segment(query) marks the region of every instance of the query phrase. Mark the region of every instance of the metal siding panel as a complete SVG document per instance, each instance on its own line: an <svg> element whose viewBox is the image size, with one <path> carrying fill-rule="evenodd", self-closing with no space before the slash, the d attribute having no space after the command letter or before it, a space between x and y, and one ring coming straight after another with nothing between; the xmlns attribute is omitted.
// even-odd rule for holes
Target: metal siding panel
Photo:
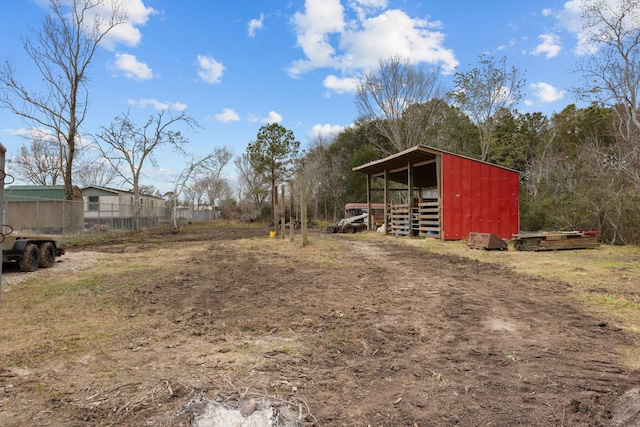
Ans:
<svg viewBox="0 0 640 427"><path fill-rule="evenodd" d="M461 184L460 194L461 200L460 218L458 238L462 238L468 235L470 225L473 214L472 213L474 206L472 202L472 186L473 176L475 171L471 164L464 158L460 158L460 166L459 173Z"/></svg>
<svg viewBox="0 0 640 427"><path fill-rule="evenodd" d="M466 222L468 217L469 207L468 199L469 193L469 180L468 175L469 171L465 167L465 160L461 157L455 157L455 164L456 166L453 171L453 180L456 184L456 201L454 208L453 215L455 219L452 234L455 239L462 239L464 232Z"/></svg>
<svg viewBox="0 0 640 427"><path fill-rule="evenodd" d="M497 233L501 238L509 238L518 233L519 221L519 216L518 212L519 206L518 202L519 186L519 174L509 171L499 170L500 175L499 182L500 193L499 196L499 209L496 213L496 217L500 221Z"/></svg>
<svg viewBox="0 0 640 427"><path fill-rule="evenodd" d="M449 213L451 210L451 195L449 172L451 168L451 156L444 153L441 156L441 201L440 199L441 207L441 238L446 240L450 222Z"/></svg>
<svg viewBox="0 0 640 427"><path fill-rule="evenodd" d="M494 183L494 199L492 205L492 217L494 234L500 236L504 236L503 223L503 216L506 210L505 199L504 177L499 173L492 171L492 179Z"/></svg>
<svg viewBox="0 0 640 427"><path fill-rule="evenodd" d="M504 233L502 229L503 225L503 215L507 206L505 205L503 181L504 177L502 171L504 170L497 168L492 168L492 174L494 187L493 191L495 195L492 204L492 211L491 215L492 219L492 229L496 229L495 233L500 237L504 237Z"/></svg>
<svg viewBox="0 0 640 427"><path fill-rule="evenodd" d="M442 202L442 235L445 240L459 239L459 223L460 201L460 185L458 173L460 161L459 157L443 153L442 156L442 167L443 171L442 184L443 199Z"/></svg>
<svg viewBox="0 0 640 427"><path fill-rule="evenodd" d="M509 194L510 210L509 239L515 234L519 233L519 174L515 173L510 174L510 190Z"/></svg>
<svg viewBox="0 0 640 427"><path fill-rule="evenodd" d="M478 168L475 162L467 161L467 166L471 171L471 189L469 194L470 204L470 208L468 213L469 217L467 222L467 226L464 234L468 236L469 232L474 231L479 227L479 222L480 214L482 207L478 200L481 200L482 184L481 178L482 176L482 172L480 168Z"/></svg>
<svg viewBox="0 0 640 427"><path fill-rule="evenodd" d="M519 205L518 201L519 193L519 174L515 172L450 154L442 153L442 235L444 240L453 240L466 238L470 232L482 232L495 234L502 238L510 238L519 231Z"/></svg>
<svg viewBox="0 0 640 427"><path fill-rule="evenodd" d="M456 172L460 170L460 158L451 155L451 169L449 172L449 183L451 191L449 195L451 198L451 203L447 215L449 218L449 225L447 229L447 239L457 239L460 232L460 210L462 205L460 197L460 175Z"/></svg>
<svg viewBox="0 0 640 427"><path fill-rule="evenodd" d="M492 172L494 168L485 164L481 164L482 172L482 189L481 194L482 198L481 205L481 227L480 231L488 233L491 233L494 228L493 213L495 208L494 205L496 195L495 178Z"/></svg>

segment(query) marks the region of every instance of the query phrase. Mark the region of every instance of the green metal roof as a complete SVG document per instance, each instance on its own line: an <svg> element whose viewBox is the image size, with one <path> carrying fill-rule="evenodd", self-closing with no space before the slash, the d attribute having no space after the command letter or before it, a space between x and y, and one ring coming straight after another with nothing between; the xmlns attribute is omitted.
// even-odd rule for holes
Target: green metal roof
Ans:
<svg viewBox="0 0 640 427"><path fill-rule="evenodd" d="M5 201L28 201L36 199L45 200L65 200L65 187L61 185L51 186L21 185L13 185L5 188Z"/></svg>

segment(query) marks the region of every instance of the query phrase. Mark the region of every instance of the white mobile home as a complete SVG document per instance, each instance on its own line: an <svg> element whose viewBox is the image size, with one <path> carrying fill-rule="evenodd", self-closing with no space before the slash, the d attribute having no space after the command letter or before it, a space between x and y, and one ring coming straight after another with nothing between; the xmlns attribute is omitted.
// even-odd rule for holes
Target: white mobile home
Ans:
<svg viewBox="0 0 640 427"><path fill-rule="evenodd" d="M133 229L134 192L98 186L88 186L83 188L82 192L84 203L84 213L85 229L98 228ZM169 212L165 200L159 197L148 195L140 195L140 227L151 227L156 226L168 219Z"/></svg>

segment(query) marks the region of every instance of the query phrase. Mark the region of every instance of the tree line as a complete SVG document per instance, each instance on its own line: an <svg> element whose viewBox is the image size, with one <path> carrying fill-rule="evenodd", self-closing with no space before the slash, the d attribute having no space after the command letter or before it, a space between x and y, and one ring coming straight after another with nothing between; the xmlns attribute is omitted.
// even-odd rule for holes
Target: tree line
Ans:
<svg viewBox="0 0 640 427"><path fill-rule="evenodd" d="M304 151L292 132L276 122L262 127L243 153L236 156L226 147L217 147L201 157L189 156L183 146L189 141L185 132L200 127L194 119L184 113L159 112L140 125L125 111L91 137L84 138L80 128L87 112L89 95L87 72L97 45L111 30L127 21L126 11L118 1L110 2L110 16L94 16L95 26L87 27L84 16L107 0L50 0L52 11L39 29L33 30L23 45L42 74L45 89L28 87L19 82L10 60L0 66L0 104L39 130L13 159L21 178L37 184L64 183L69 195L74 181L87 185L106 185L117 180L130 186L136 195L156 191L140 182L142 167L148 162L155 164L154 154L162 147L175 149L189 160L167 196L171 203L206 204L222 207L227 215L272 218L276 186L289 182L296 174L305 173L311 217L334 221L342 217L345 203L366 201L366 177L352 172L352 168L420 144L517 170L521 178L521 229L526 230L599 230L604 241L616 244L640 243L640 119L638 115L640 88L640 9L636 0L596 1L583 3L582 20L593 53L575 66L579 82L572 90L581 107L573 103L549 117L541 113L522 113L517 110L526 84L524 73L509 64L506 56L480 55L474 68L455 73L452 88L443 86L439 68L428 68L399 56L380 59L378 67L367 71L357 85L355 100L359 115L354 124L331 136L316 135ZM237 180L235 187L222 172L233 159ZM98 157L89 157L88 145L97 149Z"/></svg>

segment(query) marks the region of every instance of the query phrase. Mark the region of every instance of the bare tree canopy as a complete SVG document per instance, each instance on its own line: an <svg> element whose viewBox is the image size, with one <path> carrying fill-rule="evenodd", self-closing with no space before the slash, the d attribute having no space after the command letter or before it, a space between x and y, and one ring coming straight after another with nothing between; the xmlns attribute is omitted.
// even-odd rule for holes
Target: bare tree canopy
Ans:
<svg viewBox="0 0 640 427"><path fill-rule="evenodd" d="M433 111L427 108L409 107L423 105L429 107L428 101L444 96L444 91L439 83L441 71L437 68L426 70L418 64L398 56L394 56L387 59L380 60L378 68L365 73L364 77L357 86L355 102L360 115L364 120L373 122L381 134L387 138L391 145L391 151L387 146L377 146L385 154L390 154L392 150L399 151L423 143L422 129Z"/></svg>
<svg viewBox="0 0 640 427"><path fill-rule="evenodd" d="M578 70L582 75L582 86L573 89L581 98L614 107L623 123L631 124L636 130L640 128L639 110L640 106L640 38L640 2L636 0L618 0L612 5L610 1L598 0L583 3L582 15L584 28L588 31L587 43L592 54L586 55L582 63L578 64ZM625 130L628 137L629 130Z"/></svg>
<svg viewBox="0 0 640 427"><path fill-rule="evenodd" d="M176 211L179 201L179 197L182 192L186 193L187 204L191 204L196 198L199 206L203 194L207 192L209 183L205 177L214 176L218 183L223 179L221 178L222 170L228 163L233 155L231 151L226 147L216 147L214 151L201 158L197 158L192 155L187 167L182 171L180 175L174 182L174 191L172 194L172 202L174 210L174 227L178 227ZM188 181L195 177L196 177L194 182L191 186L187 186Z"/></svg>
<svg viewBox="0 0 640 427"><path fill-rule="evenodd" d="M199 178L212 207L215 208L216 202L219 198L228 184L222 173L224 169L233 157L233 152L226 147L217 147L205 160L203 164L202 171Z"/></svg>
<svg viewBox="0 0 640 427"><path fill-rule="evenodd" d="M0 105L20 117L30 126L46 130L57 142L62 165L62 173L67 198L71 198L73 192L72 175L80 129L86 116L89 103L88 70L99 44L110 31L127 20L127 12L123 4L115 0L49 0L51 10L39 28L30 30L30 36L24 40L24 48L41 74L44 89L37 86L30 88L19 81L19 74L8 59L0 68ZM105 17L98 11L108 11Z"/></svg>
<svg viewBox="0 0 640 427"><path fill-rule="evenodd" d="M192 130L199 125L194 119L182 112L175 116L165 110L154 115L150 116L146 123L140 127L131 120L128 112L117 116L109 127L102 127L102 131L93 137L96 146L103 156L117 172L122 179L133 187L134 197L134 229L139 227L139 213L140 179L145 162L149 160L154 166L158 166L153 153L160 147L169 146L184 154L183 145L189 141L181 132L171 129L182 123Z"/></svg>
<svg viewBox="0 0 640 427"><path fill-rule="evenodd" d="M517 68L508 66L506 56L497 59L491 54L482 54L479 58L479 66L463 73L461 72L454 74L455 91L450 94L457 106L468 115L477 126L479 134L481 148L480 159L484 161L491 161L493 136L496 126L495 115L502 110L510 110L516 106L522 98L522 89L525 84L525 79Z"/></svg>
<svg viewBox="0 0 640 427"><path fill-rule="evenodd" d="M25 181L35 185L57 185L62 176L62 171L60 167L60 160L58 148L56 144L46 139L34 138L29 145L22 145L18 154L13 157L12 162L13 167L17 176Z"/></svg>
<svg viewBox="0 0 640 427"><path fill-rule="evenodd" d="M245 153L234 159L234 164L238 173L238 182L244 197L248 198L256 211L259 213L261 211L265 201L269 194L268 184L258 172L251 165L249 153Z"/></svg>
<svg viewBox="0 0 640 427"><path fill-rule="evenodd" d="M74 164L74 180L78 186L83 187L92 186L107 187L115 184L118 177L117 169L113 167L110 163L100 156L96 156L95 153L85 147L77 152Z"/></svg>

